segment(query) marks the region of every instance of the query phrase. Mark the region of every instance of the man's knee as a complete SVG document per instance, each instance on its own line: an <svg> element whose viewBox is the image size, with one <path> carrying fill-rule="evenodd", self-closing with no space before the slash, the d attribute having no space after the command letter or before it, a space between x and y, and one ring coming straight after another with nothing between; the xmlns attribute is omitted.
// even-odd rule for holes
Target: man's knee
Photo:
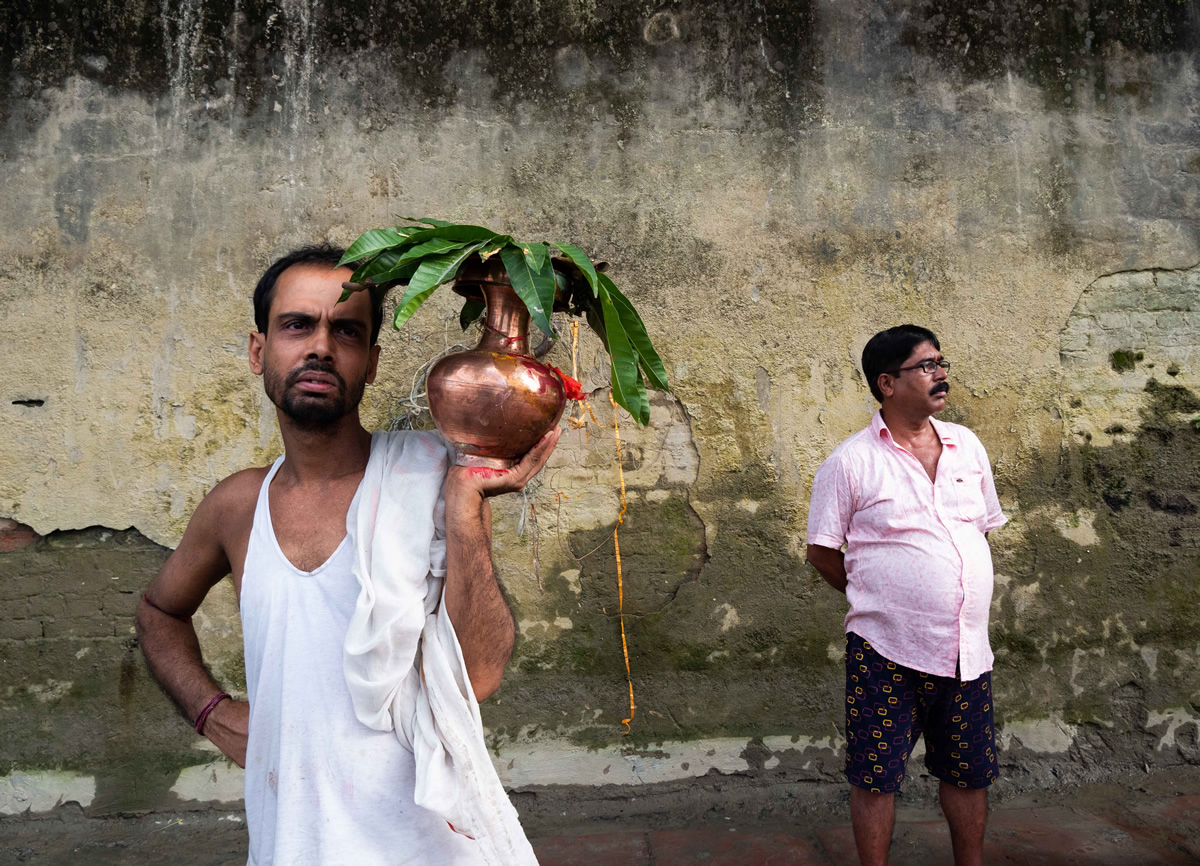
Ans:
<svg viewBox="0 0 1200 866"><path fill-rule="evenodd" d="M856 823L863 822L870 824L886 824L893 818L895 793L879 793L851 783L850 800L851 814Z"/></svg>
<svg viewBox="0 0 1200 866"><path fill-rule="evenodd" d="M858 801L867 804L877 804L881 805L893 802L896 793L883 793L852 783L850 783L851 801Z"/></svg>

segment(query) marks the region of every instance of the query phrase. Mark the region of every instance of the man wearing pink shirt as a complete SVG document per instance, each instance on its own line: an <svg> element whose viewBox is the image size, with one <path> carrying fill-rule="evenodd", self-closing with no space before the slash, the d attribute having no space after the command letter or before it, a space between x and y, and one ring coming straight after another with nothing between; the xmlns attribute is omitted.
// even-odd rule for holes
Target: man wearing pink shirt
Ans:
<svg viewBox="0 0 1200 866"><path fill-rule="evenodd" d="M867 428L846 439L820 467L814 479L807 533L807 558L831 586L847 595L846 773L851 785L851 816L860 859L864 866L886 865L894 821L894 794L900 787L914 743L924 733L927 769L940 780L939 798L948 821L957 866L981 864L987 813L987 788L997 776L990 675L993 659L988 640L988 617L994 576L986 534L1004 523L985 449L968 428L932 418L947 405L949 363L942 357L937 337L927 329L905 324L876 334L863 349L862 366L871 391L882 407Z"/></svg>

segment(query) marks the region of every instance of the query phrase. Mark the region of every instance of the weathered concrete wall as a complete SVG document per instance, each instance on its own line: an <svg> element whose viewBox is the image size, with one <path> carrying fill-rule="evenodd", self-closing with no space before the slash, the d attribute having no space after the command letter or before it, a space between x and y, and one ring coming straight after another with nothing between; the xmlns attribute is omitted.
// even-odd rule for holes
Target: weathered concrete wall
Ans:
<svg viewBox="0 0 1200 866"><path fill-rule="evenodd" d="M201 747L144 675L130 629L133 603L202 496L220 477L279 452L273 416L244 360L252 284L273 255L313 238L345 241L400 212L501 226L519 236L572 240L613 265L668 360L676 395L657 400L648 429L621 428L630 503L621 543L638 714L628 739L611 533L620 505L611 430L568 434L536 490L497 507L497 556L522 632L504 687L483 712L510 785L654 783L717 771L780 780L837 778L842 602L801 561L810 477L836 443L868 422L873 404L856 368L859 349L875 330L909 319L935 328L954 363L950 417L974 427L991 453L1010 526L993 536L998 578L993 610L997 703L1009 779L1032 784L1111 766L1200 760L1200 551L1200 334L1200 15L1194 2L773 2L412 2L365 8L330 0L187 0L164 16L158 4L103 3L0 8L0 163L5 189L0 238L0 347L7 376L0 392L0 512L46 537L0 557L0 812L76 799L99 811L238 797L237 775ZM420 364L459 338L449 297L434 299L403 332L384 334L384 376L368 397L371 424L394 423ZM201 611L202 639L225 682L241 683L236 607L225 587ZM601 423L611 423L597 343L584 335L580 363Z"/></svg>

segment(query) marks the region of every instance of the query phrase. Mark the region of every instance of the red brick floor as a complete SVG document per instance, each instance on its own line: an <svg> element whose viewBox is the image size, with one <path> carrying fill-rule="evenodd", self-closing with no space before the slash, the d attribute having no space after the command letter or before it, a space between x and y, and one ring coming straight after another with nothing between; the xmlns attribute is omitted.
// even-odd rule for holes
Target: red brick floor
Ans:
<svg viewBox="0 0 1200 866"><path fill-rule="evenodd" d="M996 809L990 817L985 854L987 864L1022 866L1167 866L1200 863L1197 828L1200 823L1200 796L1186 796L1163 802L1142 815L1133 833L1084 809L1065 807ZM795 836L767 829L711 829L613 833L534 840L534 846L542 866L681 866L692 864L711 866L853 866L858 863L851 829L848 825L821 828ZM889 860L892 866L954 866L949 837L944 821L898 821Z"/></svg>
<svg viewBox="0 0 1200 866"><path fill-rule="evenodd" d="M536 839L532 843L540 864L547 866L604 866L608 864L621 864L625 866L647 866L651 865L649 842L646 833L606 833L572 837L564 836Z"/></svg>
<svg viewBox="0 0 1200 866"><path fill-rule="evenodd" d="M723 830L661 831L648 834L654 866L688 866L699 863L735 866L761 866L766 863L775 866L809 866L826 863L816 846L805 839L766 831L754 835L731 829Z"/></svg>
<svg viewBox="0 0 1200 866"><path fill-rule="evenodd" d="M606 866L611 863L626 866L691 866L695 864L723 864L727 866L813 866L829 862L809 840L765 831L750 834L734 830L715 829L658 831L641 833L615 833L569 837L554 837L533 842L541 866Z"/></svg>
<svg viewBox="0 0 1200 866"><path fill-rule="evenodd" d="M1200 795L1181 795L1172 799L1147 802L1132 803L1128 808L1130 820L1123 814L1105 814L1104 816L1136 837L1147 838L1188 851L1195 863L1200 863Z"/></svg>

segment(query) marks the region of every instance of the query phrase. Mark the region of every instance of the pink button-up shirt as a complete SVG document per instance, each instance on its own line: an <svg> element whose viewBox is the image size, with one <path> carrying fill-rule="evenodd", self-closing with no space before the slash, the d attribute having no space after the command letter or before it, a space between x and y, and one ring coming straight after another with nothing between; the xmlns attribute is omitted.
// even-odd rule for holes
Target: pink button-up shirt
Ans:
<svg viewBox="0 0 1200 866"><path fill-rule="evenodd" d="M918 459L895 442L878 411L870 426L841 443L819 469L814 479L806 542L837 550L846 544L847 597L850 605L844 628L865 638L883 657L909 668L939 676L959 676L963 682L973 680L992 668L993 658L988 639L988 617L994 581L990 549L984 534L1004 524L986 452L976 436L962 425L930 419L944 446L933 482Z"/></svg>

